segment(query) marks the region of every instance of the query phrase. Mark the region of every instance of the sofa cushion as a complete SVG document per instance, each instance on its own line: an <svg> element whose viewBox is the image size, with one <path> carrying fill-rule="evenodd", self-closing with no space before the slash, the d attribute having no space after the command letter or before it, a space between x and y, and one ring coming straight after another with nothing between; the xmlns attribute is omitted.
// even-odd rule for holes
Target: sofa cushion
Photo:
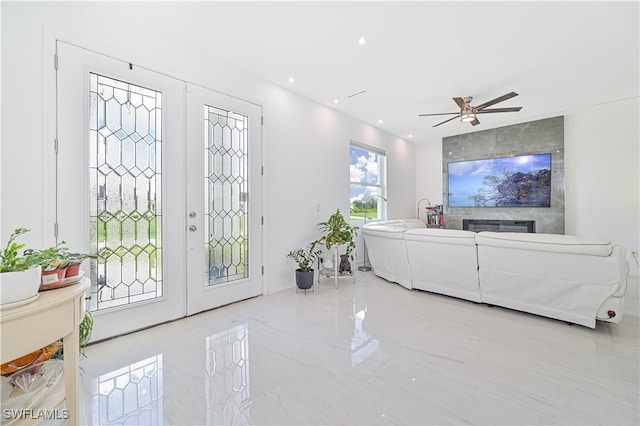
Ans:
<svg viewBox="0 0 640 426"><path fill-rule="evenodd" d="M475 238L477 233L469 231L449 229L431 228L426 228L422 229L412 229L405 232L404 235L405 240L412 241L421 241L445 244L468 245L475 245L476 243Z"/></svg>
<svg viewBox="0 0 640 426"><path fill-rule="evenodd" d="M476 234L476 243L480 245L518 249L551 252L578 254L583 254L597 256L607 256L611 255L613 248L613 244L609 241L604 239L592 237L583 237L571 235L526 233L494 232L484 231Z"/></svg>

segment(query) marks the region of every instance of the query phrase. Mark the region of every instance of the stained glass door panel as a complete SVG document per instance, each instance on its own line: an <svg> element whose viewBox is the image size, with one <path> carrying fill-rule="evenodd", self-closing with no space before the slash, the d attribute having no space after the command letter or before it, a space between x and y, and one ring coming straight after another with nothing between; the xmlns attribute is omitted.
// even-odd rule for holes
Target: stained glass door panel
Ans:
<svg viewBox="0 0 640 426"><path fill-rule="evenodd" d="M90 72L89 174L90 186L90 211L91 251L99 256L91 264L91 280L98 284L92 287L89 309L95 311L126 305L163 296L162 263L162 93L158 91Z"/></svg>
<svg viewBox="0 0 640 426"><path fill-rule="evenodd" d="M205 210L204 235L208 236L205 242L205 279L209 286L248 278L248 267L247 248L248 244L247 221L248 217L247 204L247 161L248 117L208 105L204 105L205 136L204 141L204 190Z"/></svg>

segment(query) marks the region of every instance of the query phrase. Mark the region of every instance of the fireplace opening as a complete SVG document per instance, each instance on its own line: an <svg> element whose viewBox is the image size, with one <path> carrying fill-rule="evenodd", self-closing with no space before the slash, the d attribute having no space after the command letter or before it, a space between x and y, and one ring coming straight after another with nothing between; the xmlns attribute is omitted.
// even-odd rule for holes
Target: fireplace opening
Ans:
<svg viewBox="0 0 640 426"><path fill-rule="evenodd" d="M510 232L531 233L535 233L535 221L529 220L498 220L476 219L463 219L463 230L467 230L475 232L487 231L498 232Z"/></svg>

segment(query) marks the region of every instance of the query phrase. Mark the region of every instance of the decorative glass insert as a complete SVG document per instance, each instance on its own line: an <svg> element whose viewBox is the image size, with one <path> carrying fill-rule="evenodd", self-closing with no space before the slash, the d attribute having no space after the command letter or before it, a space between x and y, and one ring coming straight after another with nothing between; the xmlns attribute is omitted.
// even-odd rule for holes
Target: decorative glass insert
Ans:
<svg viewBox="0 0 640 426"><path fill-rule="evenodd" d="M251 424L250 409L251 404L250 393L248 325L243 324L206 338L206 371L205 394L207 407L206 420L206 425L246 425Z"/></svg>
<svg viewBox="0 0 640 426"><path fill-rule="evenodd" d="M92 424L105 425L109 424L132 425L163 425L163 360L162 353L152 357L102 375L98 379L98 393L97 398L93 397L93 415Z"/></svg>
<svg viewBox="0 0 640 426"><path fill-rule="evenodd" d="M161 297L163 293L162 278L162 220L161 207L162 181L161 166L162 94L154 90L91 73L90 78L90 132L89 136L90 166L90 223L92 252L98 254L99 258L91 262L91 277L92 285L89 309L94 311Z"/></svg>
<svg viewBox="0 0 640 426"><path fill-rule="evenodd" d="M207 286L243 279L248 277L248 117L243 115L210 106L204 105L204 161L205 237L205 282Z"/></svg>

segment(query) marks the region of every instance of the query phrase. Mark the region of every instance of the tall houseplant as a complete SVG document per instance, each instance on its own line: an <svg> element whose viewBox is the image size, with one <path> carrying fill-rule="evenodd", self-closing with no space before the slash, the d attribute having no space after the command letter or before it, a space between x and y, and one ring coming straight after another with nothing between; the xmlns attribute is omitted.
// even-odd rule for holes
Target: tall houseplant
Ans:
<svg viewBox="0 0 640 426"><path fill-rule="evenodd" d="M358 227L349 225L339 209L335 213L331 215L327 221L318 223L317 226L320 231L324 234L320 240L320 241L324 243L327 250L329 250L336 245L346 245L346 254L352 261L354 258L353 252L356 247L356 240Z"/></svg>
<svg viewBox="0 0 640 426"><path fill-rule="evenodd" d="M314 263L320 254L320 250L316 246L320 243L319 239L315 241L311 242L304 248L290 251L287 256L293 259L297 263L298 267L296 270L296 285L301 289L305 290L311 288L313 284L314 270L312 267Z"/></svg>

